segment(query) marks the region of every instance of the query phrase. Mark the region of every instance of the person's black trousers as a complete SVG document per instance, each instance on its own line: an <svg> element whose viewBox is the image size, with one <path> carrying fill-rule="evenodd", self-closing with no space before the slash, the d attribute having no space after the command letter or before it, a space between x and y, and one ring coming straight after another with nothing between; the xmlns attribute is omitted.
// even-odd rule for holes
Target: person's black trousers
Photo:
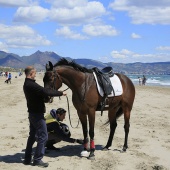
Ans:
<svg viewBox="0 0 170 170"><path fill-rule="evenodd" d="M30 130L25 153L25 160L29 161L30 159L31 161L32 148L35 141L37 141L37 145L34 156L34 161L38 162L43 158L45 151L45 146L48 139L48 136L46 124L44 117L44 114L29 113Z"/></svg>

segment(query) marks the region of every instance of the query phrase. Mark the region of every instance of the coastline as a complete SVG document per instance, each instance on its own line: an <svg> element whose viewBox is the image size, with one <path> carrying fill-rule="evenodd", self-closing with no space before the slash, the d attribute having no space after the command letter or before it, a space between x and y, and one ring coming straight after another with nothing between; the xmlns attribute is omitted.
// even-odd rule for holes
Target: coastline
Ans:
<svg viewBox="0 0 170 170"><path fill-rule="evenodd" d="M165 89L163 88L168 89L170 88L170 86L166 85L162 85L150 84L146 84L145 86L141 86L137 84L134 84L135 88L139 88L138 87L142 89L142 88L147 89L147 88L158 89Z"/></svg>
<svg viewBox="0 0 170 170"><path fill-rule="evenodd" d="M145 75L146 79L147 79L146 82L146 86L157 86L166 87L170 87L170 75ZM142 77L142 75L127 75L132 81L135 85L139 85L139 77L143 78Z"/></svg>

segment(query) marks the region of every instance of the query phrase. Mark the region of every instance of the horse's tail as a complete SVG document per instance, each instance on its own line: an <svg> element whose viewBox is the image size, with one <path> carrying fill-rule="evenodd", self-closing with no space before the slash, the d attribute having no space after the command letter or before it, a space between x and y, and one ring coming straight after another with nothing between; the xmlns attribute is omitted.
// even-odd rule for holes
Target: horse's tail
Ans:
<svg viewBox="0 0 170 170"><path fill-rule="evenodd" d="M116 113L116 119L117 119L123 114L123 110L121 106L118 111Z"/></svg>
<svg viewBox="0 0 170 170"><path fill-rule="evenodd" d="M123 110L121 106L116 113L116 119L117 119L123 114ZM109 120L108 120L102 125L108 125L109 124Z"/></svg>

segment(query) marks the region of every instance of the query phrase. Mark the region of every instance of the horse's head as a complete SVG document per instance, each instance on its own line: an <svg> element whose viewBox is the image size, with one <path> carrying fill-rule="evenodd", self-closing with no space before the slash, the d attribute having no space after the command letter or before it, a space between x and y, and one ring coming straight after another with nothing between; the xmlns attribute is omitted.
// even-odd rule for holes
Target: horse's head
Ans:
<svg viewBox="0 0 170 170"><path fill-rule="evenodd" d="M53 65L49 60L49 64L46 64L46 70L43 80L44 84L44 88L47 88L57 90L62 86L62 82L61 78L57 72L57 71L53 66ZM46 104L48 102L52 103L53 101L53 97L50 97L50 96L46 98L45 99Z"/></svg>

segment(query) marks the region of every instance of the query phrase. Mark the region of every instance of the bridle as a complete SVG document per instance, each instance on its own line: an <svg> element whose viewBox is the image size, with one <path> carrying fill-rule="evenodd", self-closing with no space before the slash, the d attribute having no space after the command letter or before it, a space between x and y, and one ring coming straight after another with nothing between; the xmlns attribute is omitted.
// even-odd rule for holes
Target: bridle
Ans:
<svg viewBox="0 0 170 170"><path fill-rule="evenodd" d="M60 82L62 87L63 80L62 82L61 76L55 71L57 70L53 70L54 75L53 88L54 90L58 90L56 86L57 82L56 84L57 78ZM63 92L69 89L69 87L67 88L66 89L61 92Z"/></svg>
<svg viewBox="0 0 170 170"><path fill-rule="evenodd" d="M56 86L57 82L56 83L57 79L61 82L61 86L62 86L62 82L63 83L61 78L57 72L55 71L57 70L53 70L54 76L53 84L53 88L54 90L58 90Z"/></svg>

